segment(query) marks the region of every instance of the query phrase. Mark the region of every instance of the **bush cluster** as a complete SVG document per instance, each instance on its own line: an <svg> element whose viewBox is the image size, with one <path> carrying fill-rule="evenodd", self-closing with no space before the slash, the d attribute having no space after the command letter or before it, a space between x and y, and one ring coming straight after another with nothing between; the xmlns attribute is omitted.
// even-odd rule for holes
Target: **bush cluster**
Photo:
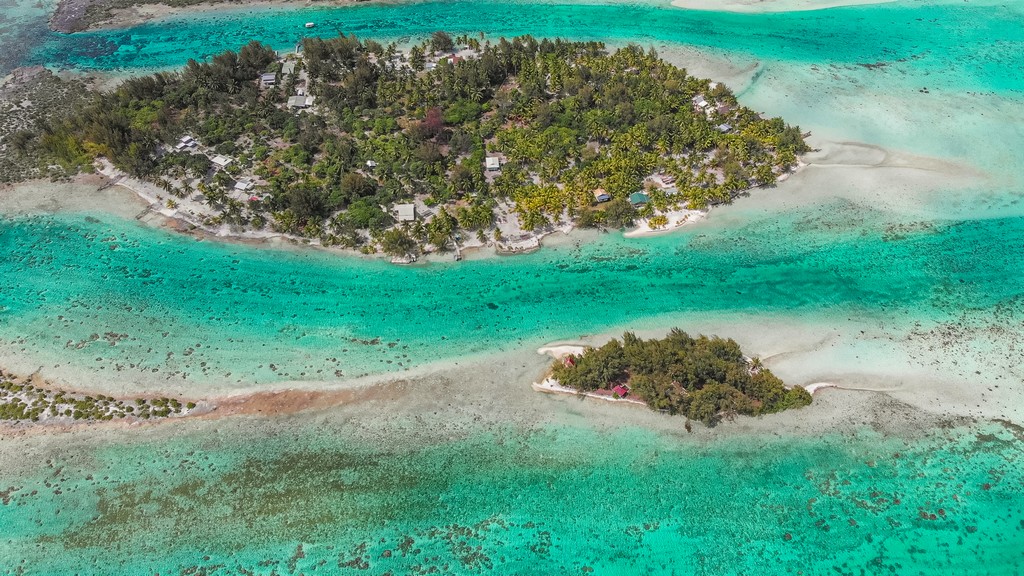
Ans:
<svg viewBox="0 0 1024 576"><path fill-rule="evenodd" d="M553 366L553 375L562 385L583 391L613 388L621 384L630 387L630 394L643 400L653 409L682 414L710 425L733 414L754 415L778 412L786 409L803 407L811 403L811 396L803 387L788 388L757 360L748 361L735 340L702 336L694 338L679 329L673 329L664 339L643 340L628 331L621 341L614 339L599 348L588 348L583 354L571 357L572 362L556 361Z"/></svg>

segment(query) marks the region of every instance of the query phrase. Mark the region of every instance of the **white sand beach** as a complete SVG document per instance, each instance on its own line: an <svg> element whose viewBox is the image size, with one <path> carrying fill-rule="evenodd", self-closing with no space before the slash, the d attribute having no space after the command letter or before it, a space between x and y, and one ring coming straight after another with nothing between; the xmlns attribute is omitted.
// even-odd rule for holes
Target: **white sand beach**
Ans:
<svg viewBox="0 0 1024 576"><path fill-rule="evenodd" d="M557 380L549 377L539 382L534 382L530 387L535 391L543 393L568 395L594 399L604 401L646 406L644 402L640 400L631 398L622 398L605 394L600 394L589 392L582 392L560 385Z"/></svg>
<svg viewBox="0 0 1024 576"><path fill-rule="evenodd" d="M707 216L708 211L704 210L698 210L678 209L665 212L659 214L667 218L667 224L658 228L651 228L649 219L642 219L637 221L635 228L624 233L624 236L628 238L636 238L664 234L678 230L682 226L700 221Z"/></svg>
<svg viewBox="0 0 1024 576"><path fill-rule="evenodd" d="M562 344L550 344L537 349L537 353L543 355L548 355L555 359L560 359L571 354L572 355L581 355L587 347L582 345Z"/></svg>
<svg viewBox="0 0 1024 576"><path fill-rule="evenodd" d="M817 392L824 389L830 388L834 388L838 387L836 384L827 382L819 382L815 383L809 384L803 386L807 392L813 395Z"/></svg>

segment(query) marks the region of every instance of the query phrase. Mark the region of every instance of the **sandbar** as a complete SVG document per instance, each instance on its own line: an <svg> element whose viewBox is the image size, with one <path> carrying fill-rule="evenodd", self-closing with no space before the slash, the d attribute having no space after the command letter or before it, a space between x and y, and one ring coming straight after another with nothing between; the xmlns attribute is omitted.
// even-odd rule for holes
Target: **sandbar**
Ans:
<svg viewBox="0 0 1024 576"><path fill-rule="evenodd" d="M690 10L736 12L744 13L790 12L819 10L840 7L890 3L898 0L673 0L671 4L676 7Z"/></svg>

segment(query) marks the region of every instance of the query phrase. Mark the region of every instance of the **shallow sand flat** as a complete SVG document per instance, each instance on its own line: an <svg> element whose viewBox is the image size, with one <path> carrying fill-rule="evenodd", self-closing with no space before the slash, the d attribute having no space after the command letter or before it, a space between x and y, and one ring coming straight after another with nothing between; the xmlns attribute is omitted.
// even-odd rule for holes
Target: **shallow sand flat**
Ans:
<svg viewBox="0 0 1024 576"><path fill-rule="evenodd" d="M980 92L958 86L962 79L943 67L931 73L915 70L906 63L895 63L886 68L874 69L859 65L836 66L807 64L782 65L763 60L757 80L738 92L742 102L756 109L766 109L826 140L866 142L895 150L965 162L1000 176L1015 177L1017 160L1004 144L1022 140L1018 126L1024 117L1019 94Z"/></svg>
<svg viewBox="0 0 1024 576"><path fill-rule="evenodd" d="M62 182L58 183L41 180L27 182L9 186L0 186L0 214L13 215L50 214L60 212L88 212L93 211L110 214L124 218L134 218L145 211L148 204L134 195L117 186L105 187L106 181L100 177L91 175L84 175L71 182Z"/></svg>
<svg viewBox="0 0 1024 576"><path fill-rule="evenodd" d="M839 201L855 203L869 210L889 212L903 219L941 220L982 217L995 211L983 201L990 196L991 176L963 163L891 151L877 146L854 142L834 142L812 137L808 142L816 149L802 159L808 165L773 188L755 189L732 205L713 210L713 218L739 223L740 219L775 211L786 212Z"/></svg>
<svg viewBox="0 0 1024 576"><path fill-rule="evenodd" d="M672 0L672 5L676 7L691 10L738 12L758 13L765 12L783 12L817 10L840 7L876 4L883 4L900 0Z"/></svg>

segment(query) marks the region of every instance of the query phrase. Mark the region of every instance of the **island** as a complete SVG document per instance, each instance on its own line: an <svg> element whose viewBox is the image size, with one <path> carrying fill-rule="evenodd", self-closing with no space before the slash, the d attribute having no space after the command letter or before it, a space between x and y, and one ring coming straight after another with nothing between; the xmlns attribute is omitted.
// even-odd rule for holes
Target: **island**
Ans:
<svg viewBox="0 0 1024 576"><path fill-rule="evenodd" d="M332 39L307 38L283 56L256 41L204 63L191 60L183 70L130 79L111 93L100 93L77 114L17 132L17 153L36 158L42 174L64 177L96 169L146 198L160 212L222 236L256 237L283 236L300 242L388 255L406 263L425 253L451 252L458 260L465 249L491 245L501 253L534 250L544 234L580 227L624 228L638 224L648 231L666 230L692 220L711 205L729 202L753 186L771 186L797 165L797 155L808 150L799 129L778 118L768 119L739 104L726 86L694 77L634 44L611 51L600 42L574 42L523 37L497 40L438 32L407 50L344 34Z"/></svg>
<svg viewBox="0 0 1024 576"><path fill-rule="evenodd" d="M710 426L738 415L761 415L809 405L812 400L811 394L800 386L788 387L757 359L748 359L734 340L717 337L700 336L695 338L678 329L672 329L664 339L643 340L630 332L624 333L622 340L614 339L599 347L587 347L576 353L558 354L548 378L533 387L539 391L550 392L567 391L612 399L640 402L655 410L682 415Z"/></svg>
<svg viewBox="0 0 1024 576"><path fill-rule="evenodd" d="M61 390L51 387L34 384L30 381L18 382L13 376L0 372L0 421L15 422L50 423L93 422L129 419L134 421L183 416L193 413L197 407L197 402L184 403L174 398L162 397L139 397L128 401L101 394L91 395Z"/></svg>

